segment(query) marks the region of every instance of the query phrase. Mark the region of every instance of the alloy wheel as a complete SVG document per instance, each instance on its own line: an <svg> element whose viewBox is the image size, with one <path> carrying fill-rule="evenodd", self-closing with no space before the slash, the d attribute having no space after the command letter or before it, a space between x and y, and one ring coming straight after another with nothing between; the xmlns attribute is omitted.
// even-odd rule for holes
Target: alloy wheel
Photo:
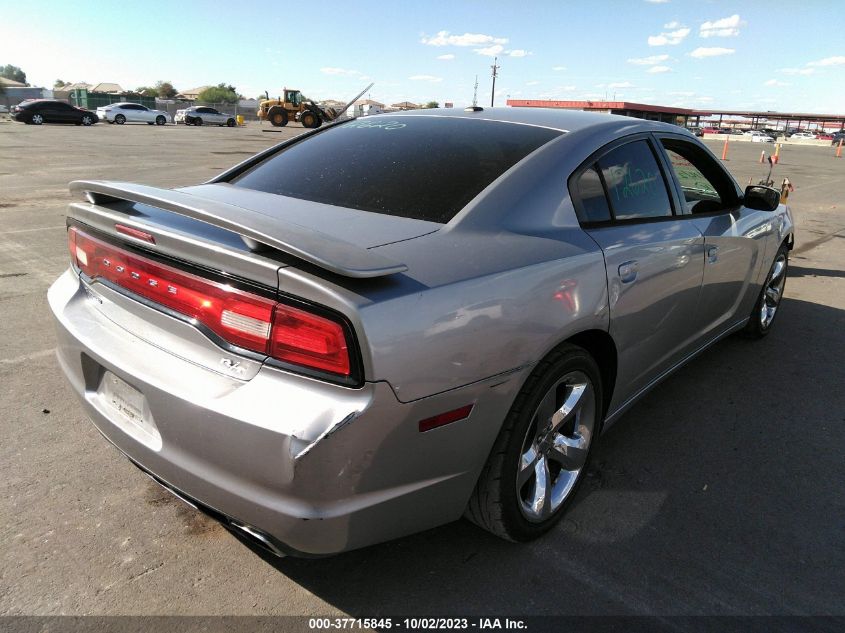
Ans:
<svg viewBox="0 0 845 633"><path fill-rule="evenodd" d="M760 322L763 329L767 329L771 324L774 319L781 300L786 279L787 262L785 253L781 252L778 255L774 263L764 292L763 293L760 306Z"/></svg>
<svg viewBox="0 0 845 633"><path fill-rule="evenodd" d="M561 377L547 392L537 407L524 439L517 471L516 487L521 513L528 521L537 523L549 519L561 506L572 491L585 465L596 422L595 392L589 377L581 371L573 371Z"/></svg>

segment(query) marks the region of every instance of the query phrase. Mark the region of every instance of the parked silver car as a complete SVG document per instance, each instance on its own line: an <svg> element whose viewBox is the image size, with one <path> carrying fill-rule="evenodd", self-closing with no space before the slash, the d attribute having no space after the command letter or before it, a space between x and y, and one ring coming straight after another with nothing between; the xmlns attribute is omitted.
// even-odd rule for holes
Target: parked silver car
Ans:
<svg viewBox="0 0 845 633"><path fill-rule="evenodd" d="M553 527L575 495L597 437L654 385L718 339L735 332L764 337L779 312L793 237L793 219L774 189L752 186L743 191L702 142L677 126L623 117L551 110L470 108L379 115L323 127L270 148L205 184L173 190L119 182L86 181L70 185L88 201L71 203L67 217L71 265L48 292L58 328L58 361L99 432L157 482L250 540L278 554L323 555L358 548L465 517L498 535L518 542L536 537Z"/></svg>
<svg viewBox="0 0 845 633"><path fill-rule="evenodd" d="M212 125L236 127L236 119L234 115L223 113L214 108L206 106L196 106L188 108L177 110L175 118L175 123L183 123L187 125Z"/></svg>

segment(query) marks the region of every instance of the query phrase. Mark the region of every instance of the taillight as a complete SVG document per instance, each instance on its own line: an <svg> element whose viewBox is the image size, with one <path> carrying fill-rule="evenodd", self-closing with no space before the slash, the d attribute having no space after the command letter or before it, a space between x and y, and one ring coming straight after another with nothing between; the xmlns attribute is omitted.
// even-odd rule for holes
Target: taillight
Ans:
<svg viewBox="0 0 845 633"><path fill-rule="evenodd" d="M351 371L349 353L344 328L337 322L287 305L277 304L273 320L269 354L274 358L297 365L304 365L326 371L343 375L350 375Z"/></svg>
<svg viewBox="0 0 845 633"><path fill-rule="evenodd" d="M284 363L348 377L353 374L345 327L337 321L197 276L134 254L93 237L71 226L67 234L72 262L91 279L104 279L195 320L231 344L270 356Z"/></svg>

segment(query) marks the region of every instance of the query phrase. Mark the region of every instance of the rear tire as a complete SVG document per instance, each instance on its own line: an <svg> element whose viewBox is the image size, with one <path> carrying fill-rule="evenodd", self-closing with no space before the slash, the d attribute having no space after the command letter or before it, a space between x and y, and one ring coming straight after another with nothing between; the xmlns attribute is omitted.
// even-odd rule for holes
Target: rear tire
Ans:
<svg viewBox="0 0 845 633"><path fill-rule="evenodd" d="M595 437L600 433L603 415L600 371L595 361L585 349L565 343L540 362L526 381L507 416L477 483L464 516L477 525L506 540L527 541L538 537L548 531L560 520L573 499L588 468Z"/></svg>
<svg viewBox="0 0 845 633"><path fill-rule="evenodd" d="M123 125L126 121L126 117L121 114L115 115L114 122L119 125Z"/></svg>
<svg viewBox="0 0 845 633"><path fill-rule="evenodd" d="M35 125L40 125L44 122L43 117L42 115L38 114L33 114L31 117L30 122Z"/></svg>

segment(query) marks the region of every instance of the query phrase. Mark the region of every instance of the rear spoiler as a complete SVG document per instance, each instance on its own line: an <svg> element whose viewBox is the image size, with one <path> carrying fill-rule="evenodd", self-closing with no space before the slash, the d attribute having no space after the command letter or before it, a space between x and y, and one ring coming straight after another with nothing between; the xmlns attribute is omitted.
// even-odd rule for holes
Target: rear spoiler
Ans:
<svg viewBox="0 0 845 633"><path fill-rule="evenodd" d="M204 222L239 234L251 250L260 250L262 245L271 247L338 275L354 278L376 278L406 271L407 266L361 247L303 226L234 205L177 191L123 182L107 181L72 181L69 186L71 193L84 192L91 203L100 205L121 201L127 201L145 204Z"/></svg>

